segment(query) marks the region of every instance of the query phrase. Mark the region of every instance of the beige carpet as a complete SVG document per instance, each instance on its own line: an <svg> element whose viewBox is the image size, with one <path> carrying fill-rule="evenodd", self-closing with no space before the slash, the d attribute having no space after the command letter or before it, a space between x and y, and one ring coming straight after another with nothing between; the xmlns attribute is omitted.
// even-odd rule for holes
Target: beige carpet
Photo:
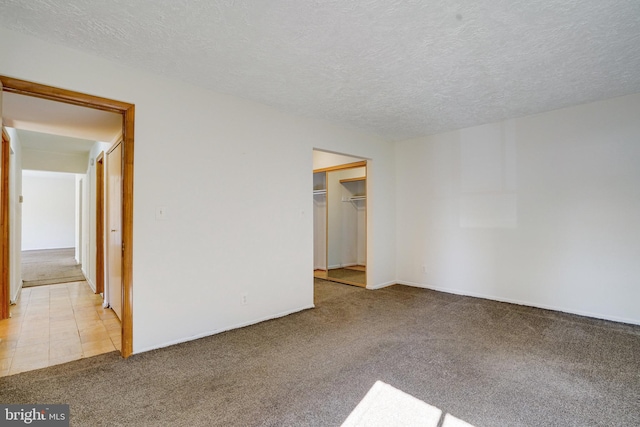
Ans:
<svg viewBox="0 0 640 427"><path fill-rule="evenodd" d="M74 248L64 248L60 249L54 249L22 251L22 271L23 287L28 287L81 281L86 280L79 265L75 261L75 252Z"/></svg>
<svg viewBox="0 0 640 427"><path fill-rule="evenodd" d="M0 404L69 403L72 426L271 427L314 427L341 426L378 380L445 413L441 427L539 427L640 426L640 327L532 308L396 285L374 291L316 279L314 309L123 359L115 352L7 377L0 377ZM381 394L383 405L391 401Z"/></svg>

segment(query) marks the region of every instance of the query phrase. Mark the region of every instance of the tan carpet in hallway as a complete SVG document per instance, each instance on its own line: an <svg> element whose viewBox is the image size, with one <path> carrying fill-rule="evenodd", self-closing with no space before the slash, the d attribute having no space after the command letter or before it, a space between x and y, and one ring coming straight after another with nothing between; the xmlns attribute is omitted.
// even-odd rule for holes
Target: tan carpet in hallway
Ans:
<svg viewBox="0 0 640 427"><path fill-rule="evenodd" d="M52 249L23 251L21 257L22 269L23 287L28 287L71 282L81 281L85 280L80 265L76 264L74 248L62 248L60 249Z"/></svg>

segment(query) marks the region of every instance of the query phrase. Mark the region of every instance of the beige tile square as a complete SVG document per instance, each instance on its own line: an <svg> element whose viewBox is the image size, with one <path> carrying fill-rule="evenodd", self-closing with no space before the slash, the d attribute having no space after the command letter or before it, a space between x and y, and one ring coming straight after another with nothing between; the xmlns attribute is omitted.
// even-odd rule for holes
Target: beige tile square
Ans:
<svg viewBox="0 0 640 427"><path fill-rule="evenodd" d="M72 320L74 320L75 316L73 310L67 310L63 311L58 311L54 313L51 313L49 316L50 321Z"/></svg>
<svg viewBox="0 0 640 427"><path fill-rule="evenodd" d="M54 337L54 336L71 334L72 333L78 335L78 325L74 323L59 324L59 325L49 327L49 337Z"/></svg>
<svg viewBox="0 0 640 427"><path fill-rule="evenodd" d="M39 313L35 314L27 313L23 319L22 321L23 325L23 327L29 325L35 325L41 323L48 323L49 321L49 314L50 313L47 312L43 313Z"/></svg>
<svg viewBox="0 0 640 427"><path fill-rule="evenodd" d="M120 330L121 328L121 322L116 318L112 318L108 319L103 319L102 321L104 325L107 329L115 329Z"/></svg>
<svg viewBox="0 0 640 427"><path fill-rule="evenodd" d="M98 320L83 320L77 319L77 326L79 331L82 332L88 330L103 330L107 331L102 321Z"/></svg>
<svg viewBox="0 0 640 427"><path fill-rule="evenodd" d="M21 332L22 324L19 322L15 322L13 323L5 323L1 325L0 326L0 338L18 334Z"/></svg>
<svg viewBox="0 0 640 427"><path fill-rule="evenodd" d="M49 361L49 365L47 366L53 366L81 359L83 356L82 352L78 353L69 354L55 359L50 359Z"/></svg>
<svg viewBox="0 0 640 427"><path fill-rule="evenodd" d="M91 330L81 331L80 335L80 339L83 344L88 343L99 341L107 341L111 339L109 335L105 329L101 330Z"/></svg>
<svg viewBox="0 0 640 427"><path fill-rule="evenodd" d="M111 340L115 348L119 351L121 350L121 337L119 336L111 336Z"/></svg>
<svg viewBox="0 0 640 427"><path fill-rule="evenodd" d="M13 358L16 360L45 359L49 360L48 359L49 355L49 342L45 343L34 344L26 346L22 346L18 345L15 350Z"/></svg>
<svg viewBox="0 0 640 427"><path fill-rule="evenodd" d="M74 340L78 340L78 342L80 338L79 333L76 329L65 329L63 330L59 330L51 332L49 338L51 345L57 345L57 343Z"/></svg>
<svg viewBox="0 0 640 427"><path fill-rule="evenodd" d="M18 339L17 343L16 348L30 347L38 345L49 345L50 339L48 334L45 336L22 336Z"/></svg>
<svg viewBox="0 0 640 427"><path fill-rule="evenodd" d="M82 345L83 351L83 356L88 357L113 351L115 351L115 347L110 339L105 340L107 341L96 341L87 343Z"/></svg>
<svg viewBox="0 0 640 427"><path fill-rule="evenodd" d="M49 350L49 359L52 360L58 359L71 356L75 356L82 357L82 346L79 339L78 341L72 342L60 343L52 346Z"/></svg>
<svg viewBox="0 0 640 427"><path fill-rule="evenodd" d="M100 319L96 311L85 311L83 312L75 312L75 317L76 321L80 322L81 321L85 322L94 321L99 321Z"/></svg>
<svg viewBox="0 0 640 427"><path fill-rule="evenodd" d="M11 357L9 358L0 358L0 371L8 371L10 368L13 358Z"/></svg>
<svg viewBox="0 0 640 427"><path fill-rule="evenodd" d="M34 301L33 298L29 303L26 308L26 313L31 313L44 312L49 310L49 301L48 299L44 300L38 300Z"/></svg>
<svg viewBox="0 0 640 427"><path fill-rule="evenodd" d="M30 371L47 367L49 362L43 359L44 360L31 360L20 362L15 360L9 371L8 375L13 375L18 373Z"/></svg>
<svg viewBox="0 0 640 427"><path fill-rule="evenodd" d="M52 319L49 323L50 330L53 329L77 328L76 318L71 318L69 319Z"/></svg>
<svg viewBox="0 0 640 427"><path fill-rule="evenodd" d="M22 322L22 329L25 330L35 329L39 327L44 325L48 326L49 322L50 322L48 314L44 316L32 316L26 315Z"/></svg>
<svg viewBox="0 0 640 427"><path fill-rule="evenodd" d="M0 339L0 353L4 351L15 350L16 346L17 348L18 336L14 339L8 340L4 339Z"/></svg>
<svg viewBox="0 0 640 427"><path fill-rule="evenodd" d="M28 338L49 337L49 323L44 324L38 323L39 324L28 325L24 325L22 330L20 334L20 338Z"/></svg>

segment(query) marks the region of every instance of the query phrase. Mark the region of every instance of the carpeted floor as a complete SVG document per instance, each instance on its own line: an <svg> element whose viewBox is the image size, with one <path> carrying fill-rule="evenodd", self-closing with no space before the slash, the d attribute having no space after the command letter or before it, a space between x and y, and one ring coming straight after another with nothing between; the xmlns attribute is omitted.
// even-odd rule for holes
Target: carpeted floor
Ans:
<svg viewBox="0 0 640 427"><path fill-rule="evenodd" d="M86 280L80 267L75 260L75 248L64 248L62 249L52 249L23 251L21 255L23 287L46 285L72 282Z"/></svg>
<svg viewBox="0 0 640 427"><path fill-rule="evenodd" d="M337 426L343 422L378 379L475 426L640 426L640 327L592 319L543 310L401 286L372 291L316 279L316 308L256 325L138 355L123 361L114 353L0 379L0 403L70 403L72 426Z"/></svg>

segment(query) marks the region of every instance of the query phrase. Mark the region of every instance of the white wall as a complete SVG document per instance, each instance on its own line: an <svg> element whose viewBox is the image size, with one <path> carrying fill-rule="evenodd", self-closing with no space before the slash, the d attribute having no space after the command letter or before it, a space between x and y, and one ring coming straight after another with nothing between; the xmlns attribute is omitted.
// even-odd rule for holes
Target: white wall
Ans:
<svg viewBox="0 0 640 427"><path fill-rule="evenodd" d="M13 41L0 44L0 74L128 102L136 104L134 194L133 289L134 353L202 336L310 307L313 303L313 241L312 150L317 148L371 158L368 174L372 191L369 197L370 267L368 277L371 284L379 286L395 281L394 157L392 145L374 136L339 128L324 122L292 116L266 106L149 74L0 28L0 39ZM166 207L168 220L155 220L156 207ZM248 304L242 305L241 294L247 294Z"/></svg>
<svg viewBox="0 0 640 427"><path fill-rule="evenodd" d="M331 152L317 150L313 150L313 170L322 169L330 167L352 163L361 161L366 159L361 157L355 157L347 155Z"/></svg>
<svg viewBox="0 0 640 427"><path fill-rule="evenodd" d="M60 153L29 149L24 149L22 159L22 168L29 170L36 170L56 172L64 172L85 173L86 167L88 161L86 153Z"/></svg>
<svg viewBox="0 0 640 427"><path fill-rule="evenodd" d="M50 249L55 248L72 248L75 244L75 224L76 218L75 209L76 203L75 174L50 172L28 171L23 171L22 192L24 198L22 209L22 250Z"/></svg>
<svg viewBox="0 0 640 427"><path fill-rule="evenodd" d="M640 127L640 95L634 95L403 142L396 144L397 240L398 279L403 283L633 323L640 323Z"/></svg>
<svg viewBox="0 0 640 427"><path fill-rule="evenodd" d="M16 131L12 128L7 128L10 138L11 155L10 162L10 190L9 194L10 214L10 251L11 255L10 266L10 300L14 303L17 299L22 286L21 252L22 238L22 205L19 200L22 193L22 171L21 164L22 152L20 140Z"/></svg>

